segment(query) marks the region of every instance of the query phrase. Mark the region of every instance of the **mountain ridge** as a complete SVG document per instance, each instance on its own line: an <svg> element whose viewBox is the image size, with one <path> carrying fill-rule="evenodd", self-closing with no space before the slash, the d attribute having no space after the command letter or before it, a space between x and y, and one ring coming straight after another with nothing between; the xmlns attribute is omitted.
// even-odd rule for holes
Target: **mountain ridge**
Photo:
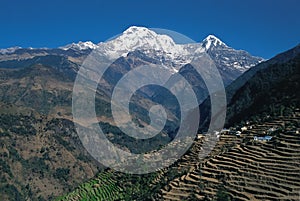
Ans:
<svg viewBox="0 0 300 201"><path fill-rule="evenodd" d="M84 42L72 43L65 46L51 49L52 48L20 48L4 49L0 50L0 61L15 60L17 61L32 58L36 56L56 55L65 56L70 60L76 64L81 65L87 55L96 49L105 55L115 60L120 57L127 57L128 54L135 51L140 51L147 56L158 61L156 64L160 64L167 67L171 73L177 73L182 67L191 62L191 61L195 55L206 52L216 64L216 65L222 76L225 85L227 85L244 72L264 60L259 57L252 56L247 52L243 50L236 50L228 46L214 35L209 35L201 42L196 43L180 44L175 43L173 39L169 36L164 34L160 34L150 29L143 27L132 26L127 29L120 35L108 41L95 44L90 41Z"/></svg>
<svg viewBox="0 0 300 201"><path fill-rule="evenodd" d="M243 74L226 87L227 104L227 109L226 126L232 126L233 122L244 119L252 114L256 112L270 112L268 108L262 107L265 105L273 105L272 113L275 111L275 102L266 102L267 96L273 96L274 100L278 101L287 102L282 100L279 94L285 94L284 96L291 97L297 96L293 100L300 97L299 93L295 92L295 89L299 88L298 81L293 77L299 76L299 72L300 45L278 54L269 60L265 61L250 69ZM204 119L201 120L200 127L200 131L206 130L210 116L209 113L210 101L209 96L200 106ZM292 89L285 92L281 86L291 86L292 81L296 84ZM259 98L260 104L254 105L255 99L257 102ZM281 90L280 93L275 90ZM296 103L294 100L292 104Z"/></svg>

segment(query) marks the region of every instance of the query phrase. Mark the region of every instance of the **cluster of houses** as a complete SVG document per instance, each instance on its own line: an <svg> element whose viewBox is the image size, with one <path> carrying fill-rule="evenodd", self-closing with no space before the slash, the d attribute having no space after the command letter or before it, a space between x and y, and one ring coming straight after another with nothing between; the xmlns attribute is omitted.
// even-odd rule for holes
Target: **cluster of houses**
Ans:
<svg viewBox="0 0 300 201"><path fill-rule="evenodd" d="M242 126L235 127L229 128L231 129L224 128L220 131L214 131L213 133L218 137L224 134L234 135L239 136L242 134L250 133L253 138L251 139L254 141L266 142L272 140L274 135L275 134L284 128L284 132L288 133L299 134L300 134L300 128L298 128L294 125L287 128L286 127L285 122L280 120L276 120L276 123L272 122L265 125L255 126L257 125L250 125L253 124L249 121L245 122ZM293 121L298 120L299 120L300 114L300 109L297 108L295 113L296 114L291 117ZM266 118L270 118L270 116L266 116ZM252 134L257 134L257 136L253 136L254 135ZM271 128L268 126L272 126ZM252 132L248 131L252 130ZM200 138L200 136L197 137Z"/></svg>
<svg viewBox="0 0 300 201"><path fill-rule="evenodd" d="M228 129L224 128L219 132L215 134L229 134L239 136L243 133L244 133L248 130L250 130L254 127L250 125L249 124L247 121L248 126L244 126L239 128ZM253 139L255 141L263 141L261 142L270 141L272 138L271 134L278 130L278 128L273 127L264 132L265 135L263 136L254 136Z"/></svg>
<svg viewBox="0 0 300 201"><path fill-rule="evenodd" d="M214 131L213 134L214 134L218 137L219 137L223 134L228 134L232 135L241 136L242 133L245 133L250 130L253 129L253 126L249 125L249 123L247 123L247 126L240 127L236 128L229 128L231 129L224 128L220 131ZM267 130L262 132L259 136L255 136L253 137L253 141L266 142L270 141L273 137L272 136L275 132L279 130L280 129L276 127L272 127ZM287 131L285 132L291 132L296 134L300 134L300 130L298 127L298 129ZM200 134L196 137L199 139L203 137L203 136L204 135Z"/></svg>

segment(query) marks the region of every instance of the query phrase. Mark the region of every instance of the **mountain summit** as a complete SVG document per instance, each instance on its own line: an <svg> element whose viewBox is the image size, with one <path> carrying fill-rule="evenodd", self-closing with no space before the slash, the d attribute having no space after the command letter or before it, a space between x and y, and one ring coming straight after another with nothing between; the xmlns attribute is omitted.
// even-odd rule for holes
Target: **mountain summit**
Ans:
<svg viewBox="0 0 300 201"><path fill-rule="evenodd" d="M202 46L205 47L206 51L207 50L213 47L219 47L217 46L221 47L219 46L224 47L228 47L225 43L220 40L220 39L213 35L208 35L202 42Z"/></svg>
<svg viewBox="0 0 300 201"><path fill-rule="evenodd" d="M170 36L159 34L151 30L144 27L140 27L132 26L126 30L119 36L109 41L100 43L98 44L99 48L103 49L109 55L119 55L126 56L130 52L137 50L141 50L146 53L155 52L156 55L167 54L171 59L175 59L183 55L187 55L189 52L185 50L183 45L176 44Z"/></svg>

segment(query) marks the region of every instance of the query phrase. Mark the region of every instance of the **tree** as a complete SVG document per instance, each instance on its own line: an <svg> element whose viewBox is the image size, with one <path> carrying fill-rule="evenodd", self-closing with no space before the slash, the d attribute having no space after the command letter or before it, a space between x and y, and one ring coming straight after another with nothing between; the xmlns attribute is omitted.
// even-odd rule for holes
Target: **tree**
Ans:
<svg viewBox="0 0 300 201"><path fill-rule="evenodd" d="M216 201L229 201L231 200L229 195L225 188L224 187L220 187L222 188L219 188L217 193L216 196Z"/></svg>

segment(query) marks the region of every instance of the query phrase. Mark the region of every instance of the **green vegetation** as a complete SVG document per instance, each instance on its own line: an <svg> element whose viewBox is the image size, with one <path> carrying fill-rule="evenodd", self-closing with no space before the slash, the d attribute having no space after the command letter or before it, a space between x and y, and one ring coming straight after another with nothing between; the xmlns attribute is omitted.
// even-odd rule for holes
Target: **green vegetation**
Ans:
<svg viewBox="0 0 300 201"><path fill-rule="evenodd" d="M24 197L22 195L14 185L6 184L4 185L0 185L0 191L1 199L6 200L23 201L24 199Z"/></svg>
<svg viewBox="0 0 300 201"><path fill-rule="evenodd" d="M37 131L36 130L36 129L31 125L35 123L35 120L33 116L26 116L21 114L19 115L4 114L0 114L0 120L1 128L6 131L2 132L1 131L1 136L8 136L10 131L11 132L20 135L28 136L29 135L35 135Z"/></svg>
<svg viewBox="0 0 300 201"><path fill-rule="evenodd" d="M82 201L97 200L101 200L105 201L121 199L123 198L122 193L122 189L119 185L118 181L112 173L108 172L102 172L94 179L81 185L74 190L74 191L62 197L57 198L56 200L62 201L66 200L65 201L74 199Z"/></svg>
<svg viewBox="0 0 300 201"><path fill-rule="evenodd" d="M13 175L9 166L6 162L7 161L5 161L0 158L0 170L2 174L6 174L5 173L9 175L9 177L13 177Z"/></svg>

